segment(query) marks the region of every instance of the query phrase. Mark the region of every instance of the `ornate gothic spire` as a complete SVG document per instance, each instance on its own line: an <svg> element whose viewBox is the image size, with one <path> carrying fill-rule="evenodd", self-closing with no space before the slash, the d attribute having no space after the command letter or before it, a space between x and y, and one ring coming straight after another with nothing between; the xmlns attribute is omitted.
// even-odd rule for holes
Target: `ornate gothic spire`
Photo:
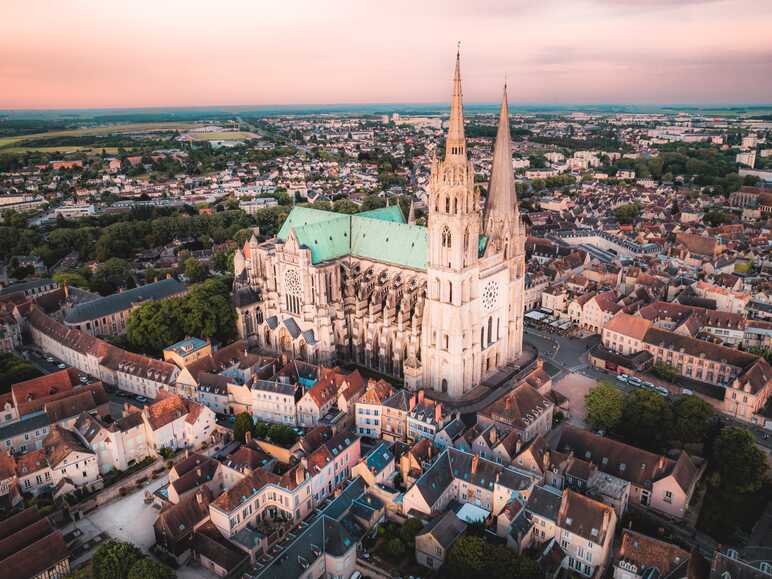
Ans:
<svg viewBox="0 0 772 579"><path fill-rule="evenodd" d="M500 116L496 140L494 147L491 174L485 208L485 224L487 233L494 222L498 222L512 218L516 218L518 214L516 194L512 163L512 151L507 94L507 88L505 83L500 112Z"/></svg>
<svg viewBox="0 0 772 579"><path fill-rule="evenodd" d="M445 153L445 160L466 160L462 91L460 68L460 41L459 43L454 74L452 99Z"/></svg>

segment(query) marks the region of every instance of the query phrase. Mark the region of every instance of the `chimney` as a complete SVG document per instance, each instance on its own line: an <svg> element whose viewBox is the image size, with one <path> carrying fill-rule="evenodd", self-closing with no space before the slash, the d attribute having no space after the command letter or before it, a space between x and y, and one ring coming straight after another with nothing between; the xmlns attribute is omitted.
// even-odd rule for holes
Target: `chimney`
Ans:
<svg viewBox="0 0 772 579"><path fill-rule="evenodd" d="M417 398L415 394L409 398L409 411L411 411L415 408L417 400Z"/></svg>
<svg viewBox="0 0 772 579"><path fill-rule="evenodd" d="M425 395L425 394L423 390L419 390L418 395L418 403L423 403Z"/></svg>
<svg viewBox="0 0 772 579"><path fill-rule="evenodd" d="M471 473L475 475L477 468L479 460L479 456L478 454L474 454L472 458L471 469Z"/></svg>
<svg viewBox="0 0 772 579"><path fill-rule="evenodd" d="M295 470L295 476L296 484L301 484L305 479L305 470L303 466L301 465L302 466L298 466Z"/></svg>
<svg viewBox="0 0 772 579"><path fill-rule="evenodd" d="M171 279L172 277L171 273L168 273L167 271L166 278L167 279Z"/></svg>
<svg viewBox="0 0 772 579"><path fill-rule="evenodd" d="M185 450L185 455L184 455L186 459L189 458L190 455L189 450L187 447Z"/></svg>
<svg viewBox="0 0 772 579"><path fill-rule="evenodd" d="M490 434L491 443L495 444L497 440L497 430L495 426L491 429L491 436Z"/></svg>
<svg viewBox="0 0 772 579"><path fill-rule="evenodd" d="M197 492L196 493L196 500L199 505L203 503L203 493L199 491Z"/></svg>
<svg viewBox="0 0 772 579"><path fill-rule="evenodd" d="M435 414L434 418L436 423L439 424L441 419L442 413L442 404L438 402L438 403L435 404Z"/></svg>
<svg viewBox="0 0 772 579"><path fill-rule="evenodd" d="M65 296L65 299L69 299L69 283L66 279L63 283L63 288Z"/></svg>
<svg viewBox="0 0 772 579"><path fill-rule="evenodd" d="M199 466L196 470L196 474L199 479L202 477L202 471L200 467Z"/></svg>
<svg viewBox="0 0 772 579"><path fill-rule="evenodd" d="M251 431L246 431L245 434L245 444L249 444L252 440L252 435Z"/></svg>

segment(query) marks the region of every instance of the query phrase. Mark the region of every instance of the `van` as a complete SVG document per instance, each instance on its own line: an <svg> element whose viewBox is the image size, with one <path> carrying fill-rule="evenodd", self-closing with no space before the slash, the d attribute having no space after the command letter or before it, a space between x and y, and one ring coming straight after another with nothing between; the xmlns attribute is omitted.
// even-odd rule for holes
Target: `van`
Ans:
<svg viewBox="0 0 772 579"><path fill-rule="evenodd" d="M357 571L353 571L355 572L351 575L350 579L360 579L363 577L361 572Z"/></svg>

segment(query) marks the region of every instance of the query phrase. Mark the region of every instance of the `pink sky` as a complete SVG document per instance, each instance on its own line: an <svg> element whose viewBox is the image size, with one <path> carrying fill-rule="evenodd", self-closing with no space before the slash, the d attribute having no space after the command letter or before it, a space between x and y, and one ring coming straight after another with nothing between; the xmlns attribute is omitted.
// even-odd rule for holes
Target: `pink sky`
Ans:
<svg viewBox="0 0 772 579"><path fill-rule="evenodd" d="M2 0L0 15L0 108L39 108L402 102L447 102L456 41L461 40L465 98L466 102L493 102L499 98L503 75L508 75L510 103L768 103L772 101L772 0L218 0L119 0Z"/></svg>

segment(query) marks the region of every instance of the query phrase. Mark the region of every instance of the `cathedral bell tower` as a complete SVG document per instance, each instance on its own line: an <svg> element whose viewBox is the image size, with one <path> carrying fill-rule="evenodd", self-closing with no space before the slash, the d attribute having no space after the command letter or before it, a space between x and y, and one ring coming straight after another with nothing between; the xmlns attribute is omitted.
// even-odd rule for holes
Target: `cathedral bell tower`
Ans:
<svg viewBox="0 0 772 579"><path fill-rule="evenodd" d="M453 82L452 101L444 159L433 158L431 171L428 226L427 297L423 320L422 339L424 386L446 393L455 399L480 383L480 371L474 341L480 322L473 306L477 298L478 260L481 221L479 211L479 195L475 188L473 166L467 155L465 138L460 67L460 54L457 53Z"/></svg>

